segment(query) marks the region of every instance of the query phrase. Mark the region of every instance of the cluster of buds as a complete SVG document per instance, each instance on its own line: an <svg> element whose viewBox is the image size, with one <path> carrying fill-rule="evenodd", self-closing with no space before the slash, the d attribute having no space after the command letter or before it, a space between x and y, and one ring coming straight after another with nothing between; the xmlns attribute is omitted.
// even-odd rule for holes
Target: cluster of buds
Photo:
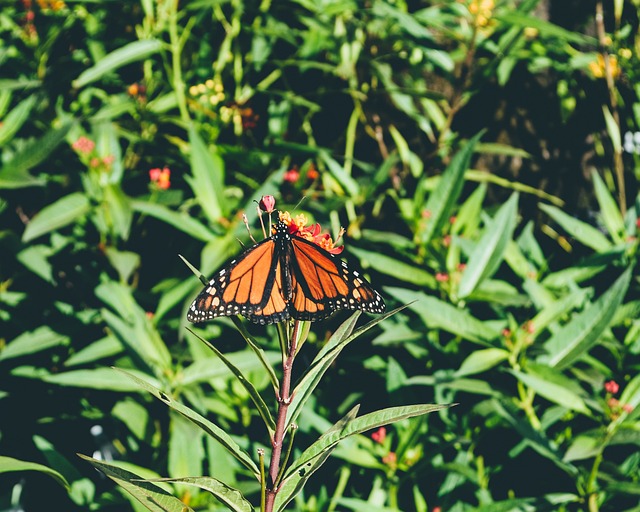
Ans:
<svg viewBox="0 0 640 512"><path fill-rule="evenodd" d="M198 99L202 103L209 104L214 106L225 100L224 87L221 81L212 79L208 79L203 83L197 84L189 87L189 94L193 97Z"/></svg>
<svg viewBox="0 0 640 512"><path fill-rule="evenodd" d="M157 168L150 169L149 174L151 184L159 189L163 190L167 190L171 186L170 179L171 172L169 168L165 166L163 169Z"/></svg>
<svg viewBox="0 0 640 512"><path fill-rule="evenodd" d="M85 136L81 136L71 144L72 149L80 156L80 158L90 169L107 173L111 171L111 167L114 161L113 155L107 155L102 157L97 154L95 142Z"/></svg>
<svg viewBox="0 0 640 512"><path fill-rule="evenodd" d="M298 214L294 219L288 211L279 212L279 220L285 223L288 227L290 233L305 239L317 245L332 254L340 254L344 248L343 246L336 247L336 243L343 234L343 230L341 230L335 242L328 233L323 233L319 222L307 226L307 217L303 214ZM274 196L267 195L262 197L258 204L260 212L270 214L276 211L275 206L276 202Z"/></svg>
<svg viewBox="0 0 640 512"><path fill-rule="evenodd" d="M624 404L618 399L613 396L619 392L620 386L615 380L610 380L604 383L604 389L607 395L606 402L609 409L608 413L611 420L616 420L623 413L630 414L633 410L633 406L630 404Z"/></svg>

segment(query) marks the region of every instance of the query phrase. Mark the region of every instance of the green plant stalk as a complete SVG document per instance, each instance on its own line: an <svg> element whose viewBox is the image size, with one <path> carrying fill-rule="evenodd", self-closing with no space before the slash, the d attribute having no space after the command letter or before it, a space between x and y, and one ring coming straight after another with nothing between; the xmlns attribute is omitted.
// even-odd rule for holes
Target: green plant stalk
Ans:
<svg viewBox="0 0 640 512"><path fill-rule="evenodd" d="M296 424L291 424L290 429L290 436L288 441L288 445L286 453L282 460L281 465L275 484L277 486L279 486L285 473L286 467L291 455L294 443L295 435L298 428Z"/></svg>
<svg viewBox="0 0 640 512"><path fill-rule="evenodd" d="M261 497L260 511L264 512L266 504L265 502L266 492L266 477L264 457L264 449L258 449L260 470L261 488L260 498Z"/></svg>
<svg viewBox="0 0 640 512"><path fill-rule="evenodd" d="M534 394L532 391L527 391L523 383L518 380L517 386L520 399L518 402L518 406L524 411L530 423L535 430L540 431L541 429L541 424L538 418L532 405L533 398Z"/></svg>
<svg viewBox="0 0 640 512"><path fill-rule="evenodd" d="M188 112L185 91L186 86L183 79L180 59L182 46L178 32L178 24L177 20L178 16L178 6L179 0L175 0L172 5L169 20L169 29L172 75L172 83L176 96L178 106L182 120L186 123L190 122L190 117Z"/></svg>
<svg viewBox="0 0 640 512"><path fill-rule="evenodd" d="M398 504L398 486L396 482L392 482L388 487L388 497L389 507L393 510L400 511Z"/></svg>
<svg viewBox="0 0 640 512"><path fill-rule="evenodd" d="M339 479L334 493L327 509L327 512L334 512L336 508L338 500L343 496L347 484L350 478L351 474L351 469L347 466L343 466L340 471Z"/></svg>
<svg viewBox="0 0 640 512"><path fill-rule="evenodd" d="M272 452L268 475L268 481L265 496L265 512L272 512L278 490L277 486L281 463L283 442L287 428L286 421L288 408L291 402L291 383L292 369L297 349L297 340L300 321L295 320L292 333L289 339L287 350L287 356L283 364L283 372L278 399L278 410L276 424L276 428L272 440Z"/></svg>
<svg viewBox="0 0 640 512"><path fill-rule="evenodd" d="M611 63L607 49L607 37L604 24L604 17L602 1L597 1L596 6L595 20L597 32L600 45L600 52L603 58L605 75L612 115L618 130L621 131L621 125L618 107L615 84L613 76ZM621 149L614 144L614 166L618 188L618 200L620 210L624 218L627 210L625 182L624 177L624 166Z"/></svg>

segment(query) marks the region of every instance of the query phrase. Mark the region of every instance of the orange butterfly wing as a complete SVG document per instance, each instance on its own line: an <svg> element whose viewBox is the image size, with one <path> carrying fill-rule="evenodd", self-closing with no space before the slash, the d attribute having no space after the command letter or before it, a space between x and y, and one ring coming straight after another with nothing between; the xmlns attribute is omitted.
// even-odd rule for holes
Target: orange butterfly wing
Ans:
<svg viewBox="0 0 640 512"><path fill-rule="evenodd" d="M278 288L275 277L275 273L278 262L275 257L276 246L272 236L247 250L221 270L217 274L191 304L187 314L187 319L195 323L205 321L220 316L225 316L241 314L247 316L270 305L274 308L283 307L279 302L273 302L272 291Z"/></svg>
<svg viewBox="0 0 640 512"><path fill-rule="evenodd" d="M297 320L319 320L327 317L339 309L359 309L373 313L382 313L385 309L384 300L359 273L350 271L346 263L317 245L294 235L291 240L291 270L292 282L291 315Z"/></svg>
<svg viewBox="0 0 640 512"><path fill-rule="evenodd" d="M346 263L314 243L289 233L287 224L279 222L274 235L248 249L217 274L191 304L186 318L192 322L202 322L216 317L241 314L254 323L268 324L285 320L291 317L298 320L322 320L339 309L358 309L373 313L384 313L385 305L383 299L362 276L349 270Z"/></svg>

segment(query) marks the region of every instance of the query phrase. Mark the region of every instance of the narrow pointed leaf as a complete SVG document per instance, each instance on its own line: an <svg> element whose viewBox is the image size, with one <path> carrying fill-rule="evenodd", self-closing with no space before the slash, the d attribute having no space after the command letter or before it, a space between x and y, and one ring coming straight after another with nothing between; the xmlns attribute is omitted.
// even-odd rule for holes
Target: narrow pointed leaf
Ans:
<svg viewBox="0 0 640 512"><path fill-rule="evenodd" d="M212 154L194 127L192 125L189 130L189 139L191 152L190 158L192 177L188 180L196 198L211 223L217 223L226 213L225 203L222 194L224 187L224 164L219 154Z"/></svg>
<svg viewBox="0 0 640 512"><path fill-rule="evenodd" d="M509 352L503 349L497 348L487 348L472 352L463 362L460 367L455 373L456 378L483 372L497 365L509 357Z"/></svg>
<svg viewBox="0 0 640 512"><path fill-rule="evenodd" d="M275 504L276 511L281 511L302 489L312 474L319 469L337 446L337 443L332 447L328 448L323 452L312 460L305 463L305 467L297 469L297 475L285 478L283 482L281 482ZM342 418L337 422L320 437L316 443L320 443L323 438L330 436L337 432L342 432L348 423L356 418L360 406L356 405Z"/></svg>
<svg viewBox="0 0 640 512"><path fill-rule="evenodd" d="M40 178L35 178L29 174L29 170L46 160L49 156L65 138L74 123L72 122L66 122L58 128L54 128L50 130L41 137L28 143L7 162L0 170L0 189L5 188L18 188L44 185L45 181Z"/></svg>
<svg viewBox="0 0 640 512"><path fill-rule="evenodd" d="M459 336L466 340L486 346L492 340L498 336L498 332L473 316L466 310L458 308L434 297L408 289L387 287L385 290L400 301L405 303L410 302L409 308L419 315L429 329L441 329Z"/></svg>
<svg viewBox="0 0 640 512"><path fill-rule="evenodd" d="M27 242L42 235L63 227L77 221L89 212L90 208L89 200L85 194L79 192L75 192L57 200L57 201L45 207L29 221L22 237L23 242Z"/></svg>
<svg viewBox="0 0 640 512"><path fill-rule="evenodd" d="M624 221L618 205L607 188L606 184L600 176L598 172L594 170L591 174L594 185L594 189L602 217L602 220L609 234L616 243L622 243L625 230Z"/></svg>
<svg viewBox="0 0 640 512"><path fill-rule="evenodd" d="M541 362L560 369L565 368L587 353L597 342L602 334L609 325L623 299L629 285L632 269L630 266L600 298L588 306L581 312L577 314L566 324L555 332L551 338L543 345L547 353L540 358Z"/></svg>
<svg viewBox="0 0 640 512"><path fill-rule="evenodd" d="M216 478L210 477L185 477L181 478L165 478L146 481L151 482L164 482L185 484L195 486L209 492L221 502L230 510L237 512L254 512L254 507L244 497L240 491L227 485Z"/></svg>
<svg viewBox="0 0 640 512"><path fill-rule="evenodd" d="M102 58L93 66L82 72L72 83L73 87L77 89L89 84L99 79L106 74L122 67L130 63L143 60L156 53L162 48L162 42L154 39L148 39L131 42L115 50Z"/></svg>
<svg viewBox="0 0 640 512"><path fill-rule="evenodd" d="M279 389L279 381L273 366L269 361L264 351L247 330L245 326L237 316L233 316L232 320L234 324L247 343L250 348L256 355L267 372L270 378L273 388L277 393Z"/></svg>
<svg viewBox="0 0 640 512"><path fill-rule="evenodd" d="M611 249L611 242L599 230L588 224L567 214L560 209L554 206L541 204L539 208L546 213L566 231L571 236L586 246L598 252L604 252Z"/></svg>
<svg viewBox="0 0 640 512"><path fill-rule="evenodd" d="M211 350L216 354L216 355L235 376L245 389L254 403L268 430L271 436L275 430L276 426L268 407L257 390L249 380L244 375L239 368L234 365L212 344L198 335L190 329L187 329Z"/></svg>
<svg viewBox="0 0 640 512"><path fill-rule="evenodd" d="M152 512L193 512L193 510L180 500L161 488L131 472L113 465L92 458L78 453L79 457L88 462L98 469L124 489L149 510Z"/></svg>
<svg viewBox="0 0 640 512"><path fill-rule="evenodd" d="M450 404L443 405L433 404L423 404L410 406L392 407L361 416L348 421L342 429L333 427L303 452L297 460L293 462L287 471L281 487L295 493L295 489L299 489L298 481L308 478L307 472L319 466L313 463L317 458L326 459L328 450L333 450L339 442L349 437L381 426L390 424L400 420L423 415L450 407Z"/></svg>
<svg viewBox="0 0 640 512"><path fill-rule="evenodd" d="M37 471L49 475L61 485L65 487L68 491L70 488L69 484L63 475L56 471L42 464L21 460L6 456L0 456L0 474L9 472L28 471Z"/></svg>
<svg viewBox="0 0 640 512"><path fill-rule="evenodd" d="M130 204L133 210L156 218L168 224L200 241L208 242L216 237L213 233L199 221L185 213L179 213L168 208L162 205L139 200L132 200Z"/></svg>
<svg viewBox="0 0 640 512"><path fill-rule="evenodd" d="M1 124L0 125L0 147L4 146L11 141L14 136L20 129L24 123L29 117L31 110L35 104L38 97L34 94L27 97L17 105L8 113L4 116Z"/></svg>
<svg viewBox="0 0 640 512"><path fill-rule="evenodd" d="M181 403L174 400L165 393L156 388L145 381L134 376L127 371L116 369L131 379L158 399L191 421L198 426L206 433L215 439L243 465L253 473L257 479L260 474L258 467L248 454L222 429L195 411Z"/></svg>
<svg viewBox="0 0 640 512"><path fill-rule="evenodd" d="M512 239L517 219L518 194L514 193L508 201L501 207L493 220L487 227L482 237L477 243L469 258L467 265L463 273L457 294L461 298L469 296L485 279L490 277L496 272L502 261L508 244Z"/></svg>
<svg viewBox="0 0 640 512"><path fill-rule="evenodd" d="M421 244L428 244L434 235L438 234L444 224L448 221L453 210L456 206L464 184L464 173L468 168L476 144L484 132L480 132L468 141L466 145L453 157L450 164L442 175L435 189L430 195L424 208L430 214L424 230L421 231L419 236ZM415 205L422 209L424 205Z"/></svg>
<svg viewBox="0 0 640 512"><path fill-rule="evenodd" d="M292 395L292 400L287 412L286 425L294 422L301 411L304 405L319 383L322 377L343 349L352 341L365 332L390 316L407 307L403 306L377 317L355 331L352 331L361 312L357 311L343 323L319 352L311 365L294 388Z"/></svg>
<svg viewBox="0 0 640 512"><path fill-rule="evenodd" d="M55 346L68 344L70 340L67 336L58 333L46 326L42 326L32 331L24 332L9 342L0 352L0 360L8 359L38 352Z"/></svg>
<svg viewBox="0 0 640 512"><path fill-rule="evenodd" d="M517 378L517 379L539 395L554 403L571 410L577 411L587 415L591 415L583 399L576 393L572 390L558 382L553 382L538 375L512 370L508 371Z"/></svg>

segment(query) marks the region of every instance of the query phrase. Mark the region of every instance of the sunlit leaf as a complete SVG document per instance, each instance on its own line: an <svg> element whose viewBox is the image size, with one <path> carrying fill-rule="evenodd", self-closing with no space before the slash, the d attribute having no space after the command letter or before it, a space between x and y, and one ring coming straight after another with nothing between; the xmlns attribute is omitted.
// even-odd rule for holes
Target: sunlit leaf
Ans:
<svg viewBox="0 0 640 512"><path fill-rule="evenodd" d="M145 480L138 475L122 468L86 456L78 453L79 457L88 462L98 469L124 489L149 510L152 512L194 512L191 508L165 490L154 484Z"/></svg>
<svg viewBox="0 0 640 512"><path fill-rule="evenodd" d="M508 244L512 239L516 224L517 216L518 195L516 192L499 210L492 222L488 225L482 237L478 242L469 258L466 268L463 272L458 291L458 296L462 298L470 295L479 285L485 279L492 276L496 271L503 260L504 254Z"/></svg>
<svg viewBox="0 0 640 512"><path fill-rule="evenodd" d="M69 484L63 475L52 469L41 464L17 459L5 456L0 456L0 474L9 472L28 471L34 471L41 472L50 476L61 485L68 489L70 488Z"/></svg>
<svg viewBox="0 0 640 512"><path fill-rule="evenodd" d="M106 74L122 67L130 63L146 59L161 50L162 46L162 42L158 40L150 39L146 40L140 40L129 43L115 50L102 58L93 66L85 70L72 82L72 86L77 89L89 84L101 78Z"/></svg>

